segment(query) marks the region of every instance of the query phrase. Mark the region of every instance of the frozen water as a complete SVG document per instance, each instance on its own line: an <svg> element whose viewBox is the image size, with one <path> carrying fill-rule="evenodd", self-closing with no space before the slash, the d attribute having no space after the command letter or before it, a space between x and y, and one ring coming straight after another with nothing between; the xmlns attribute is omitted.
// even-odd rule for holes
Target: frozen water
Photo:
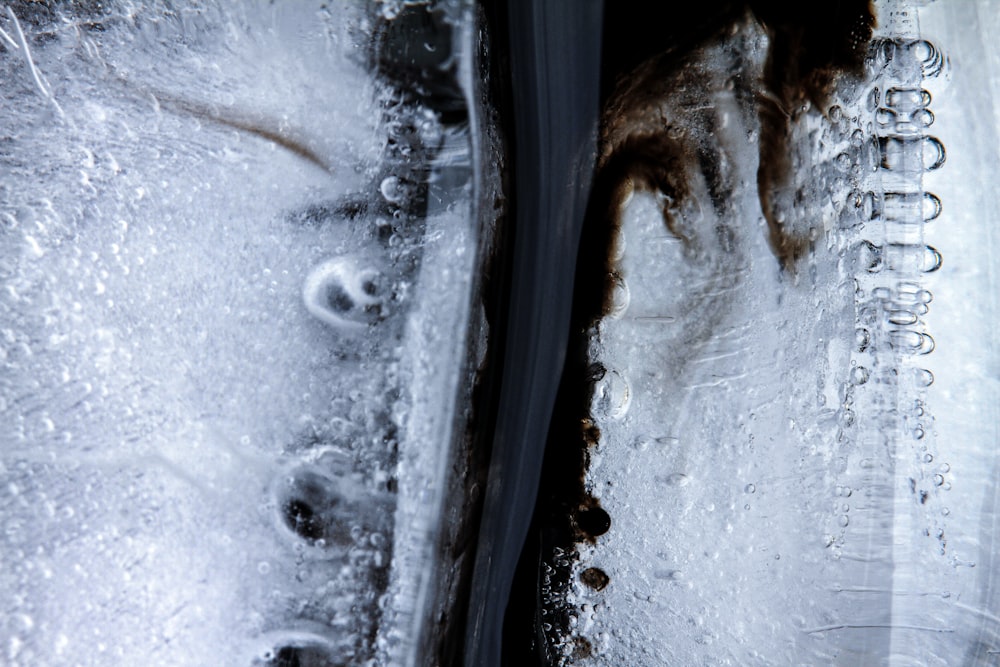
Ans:
<svg viewBox="0 0 1000 667"><path fill-rule="evenodd" d="M493 121L482 116L475 26L468 2L442 2L435 17L405 1L280 3L252 2L14 3L0 11L0 512L0 663L13 665L163 665L418 664L434 653L471 556L465 523L472 464L461 449L486 335L476 281L490 237L480 222L499 193ZM821 109L810 99L788 112L787 175L761 207L758 102L768 38L752 20L687 60L629 121L661 125L690 158L662 174L675 193L626 192L621 228L612 242L613 279L605 317L588 333L587 504L572 509L572 524L583 540L572 552L557 547L541 570L542 630L564 664L902 665L994 664L1000 651L1000 595L997 583L997 489L996 209L998 57L988 46L999 25L991 4L884 1L863 81L844 81ZM481 554L497 580L514 566L499 532ZM553 584L556 569L573 575L567 588ZM396 58L403 81L384 81Z"/></svg>
<svg viewBox="0 0 1000 667"><path fill-rule="evenodd" d="M461 418L453 412L469 378L467 334L475 265L480 255L470 134L376 80L365 68L372 19L357 2L253 3L98 3L52 9L18 2L0 17L0 521L1 663L9 665L132 665L362 664L377 657L401 665L415 659L433 582L442 488ZM462 27L466 11L455 4L446 17ZM418 185L431 174L437 182L427 190Z"/></svg>
<svg viewBox="0 0 1000 667"><path fill-rule="evenodd" d="M809 251L792 270L782 271L769 245L756 187L758 127L737 83L759 78L765 37L751 24L689 58L662 88L673 93L629 113L678 126L672 139L693 144L711 127L710 155L683 173L690 201L663 203L663 198L638 191L625 206L615 252L610 312L590 331L588 363L597 366L589 417L600 437L587 454L586 492L609 516L607 532L592 534L576 515L576 526L593 538L542 566L542 595L553 623L541 624L564 665L989 665L1000 652L997 583L997 407L996 359L995 208L987 181L996 171L996 58L986 46L996 13L988 3L883 3L863 85L842 82L828 109L805 108L796 114L789 142L791 181L775 199L778 220L809 237ZM721 165L723 187L714 189L705 162ZM552 571L571 566L572 580L563 590Z"/></svg>
<svg viewBox="0 0 1000 667"><path fill-rule="evenodd" d="M367 325L378 321L384 315L380 297L379 272L373 268L360 269L351 257L336 257L315 267L306 280L303 289L303 300L308 311L318 319L341 331L363 331Z"/></svg>

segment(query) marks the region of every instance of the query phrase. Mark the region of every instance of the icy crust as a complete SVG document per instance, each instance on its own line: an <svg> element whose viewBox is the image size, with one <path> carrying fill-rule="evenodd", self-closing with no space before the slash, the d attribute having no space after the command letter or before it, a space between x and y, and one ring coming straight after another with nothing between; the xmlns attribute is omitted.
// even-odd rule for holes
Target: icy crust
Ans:
<svg viewBox="0 0 1000 667"><path fill-rule="evenodd" d="M182 665L364 664L373 659L392 558L399 455L408 448L415 403L450 419L450 394L422 394L410 358L427 355L433 337L411 333L446 308L467 303L469 266L475 245L467 204L443 207L425 222L414 213L420 157L445 141L433 112L391 105L392 90L379 90L359 66L358 41L367 20L353 3L253 3L113 5L97 18L67 14L49 22L0 16L6 36L23 29L30 52L5 40L0 55L4 94L0 195L0 506L5 528L0 543L0 591L7 602L0 624L0 662L11 665L165 664ZM386 139L403 125L412 155L385 154ZM433 377L458 378L456 357L447 356ZM429 252L441 276L424 277L420 266ZM435 322L459 341L459 322ZM386 119L380 110L394 108L413 117Z"/></svg>
<svg viewBox="0 0 1000 667"><path fill-rule="evenodd" d="M614 252L616 276L609 313L591 332L589 358L595 379L590 416L601 435L589 453L586 489L610 515L610 530L565 557L575 568L570 591L542 590L553 612L569 601L569 629L552 628L564 664L869 665L890 654L891 618L893 467L885 437L896 438L900 334L884 312L875 313L879 341L862 323L870 311L870 277L885 268L871 263L864 241L884 220L871 210L870 191L887 158L872 121L886 90L842 80L826 109L799 108L790 127L790 181L776 203L778 217L811 240L809 253L790 271L782 272L768 243L756 187L758 126L738 86L759 79L766 41L753 25L696 54L697 63L671 83L685 95L664 98L659 111L680 142L714 131L712 154L700 161L728 167L729 194L721 205L699 163L684 167L690 196L673 204L678 232L665 227L660 200L638 192L625 209ZM918 274L937 268L916 258ZM699 96L701 105L673 103Z"/></svg>

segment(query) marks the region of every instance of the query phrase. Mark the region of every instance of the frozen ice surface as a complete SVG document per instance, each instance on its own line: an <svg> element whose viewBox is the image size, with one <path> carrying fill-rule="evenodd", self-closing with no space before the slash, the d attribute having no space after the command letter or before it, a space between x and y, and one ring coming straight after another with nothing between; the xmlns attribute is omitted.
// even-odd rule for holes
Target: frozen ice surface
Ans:
<svg viewBox="0 0 1000 667"><path fill-rule="evenodd" d="M767 241L755 185L757 127L741 110L727 78L753 79L762 61L752 39L739 45L741 73L725 67L726 45L698 54L714 66L679 90L701 89L709 121L679 94L662 101L664 118L694 118L689 134L714 128L714 162L728 166L731 190L721 207L697 168L687 173L692 196L676 205L678 234L666 229L657 199L638 192L625 209L615 259L619 276L609 313L591 332L589 362L598 365L590 413L601 437L589 456L586 489L610 515L610 530L578 546L566 607L542 582L550 611L569 613L566 628L552 638L567 665L995 665L1000 655L1000 597L997 592L998 454L996 207L990 182L997 172L997 60L988 35L999 26L991 3L882 3L864 87L842 86L827 109L806 109L797 119L790 144L794 178L784 214L788 223L812 228L810 252L792 272L781 273Z"/></svg>
<svg viewBox="0 0 1000 667"><path fill-rule="evenodd" d="M169 665L362 664L412 661L428 600L445 465L458 422L454 409L464 387L472 278L479 255L469 131L443 128L434 111L393 101L395 93L364 70L370 16L356 2L119 3L31 14L31 3L19 3L0 16L0 375L0 662L7 665ZM385 182L412 183L421 169L435 175L426 216L401 211L416 194L400 186L387 194ZM409 158L386 157L387 138L400 125L416 127ZM461 5L452 4L450 18L463 21ZM422 148L435 162L418 165ZM411 580L421 595L403 591ZM400 516L411 523L398 535Z"/></svg>

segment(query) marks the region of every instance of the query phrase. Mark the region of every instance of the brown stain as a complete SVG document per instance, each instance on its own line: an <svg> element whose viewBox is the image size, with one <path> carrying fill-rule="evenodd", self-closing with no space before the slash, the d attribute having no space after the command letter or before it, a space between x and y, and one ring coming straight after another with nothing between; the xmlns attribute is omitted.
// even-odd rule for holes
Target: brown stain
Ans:
<svg viewBox="0 0 1000 667"><path fill-rule="evenodd" d="M636 191L646 191L658 196L662 215L668 231L688 246L692 243L680 228L673 210L675 204L688 196L687 180L684 176L684 167L689 158L681 144L664 133L627 137L618 147L599 162L592 187L590 204L584 226L584 234L595 240L602 249L599 273L595 273L592 264L585 273L578 272L578 294L603 294L598 307L585 315L587 325L610 312L612 305L612 287L619 276L612 263L610 250L620 228L620 218L625 204Z"/></svg>
<svg viewBox="0 0 1000 667"><path fill-rule="evenodd" d="M596 543L596 538L607 533L611 527L611 517L600 505L594 497L587 497L573 516L573 524L576 530L578 542L586 541L592 544Z"/></svg>
<svg viewBox="0 0 1000 667"><path fill-rule="evenodd" d="M289 132L276 129L277 123L267 123L263 121L254 121L220 113L209 107L162 93L154 93L155 98L161 107L178 114L191 116L203 121L231 128L254 136L279 146L328 173L332 173L332 167L315 152L302 141L295 138Z"/></svg>
<svg viewBox="0 0 1000 667"><path fill-rule="evenodd" d="M577 661L592 657L593 653L593 647L589 640L581 636L577 636L573 638L572 660Z"/></svg>
<svg viewBox="0 0 1000 667"><path fill-rule="evenodd" d="M583 584L596 591L600 591L607 587L610 582L610 577L602 570L594 566L583 571L580 575L580 579Z"/></svg>
<svg viewBox="0 0 1000 667"><path fill-rule="evenodd" d="M784 270L791 270L809 248L809 238L789 232L776 209L776 200L791 187L792 170L789 151L792 128L808 103L825 113L837 79L841 75L860 76L875 23L874 11L871 0L836 0L818 11L807 3L789 3L776 0L758 0L750 4L753 12L768 34L769 46L762 79L763 91L758 97L758 114L760 125L760 158L757 177L759 198L768 227L769 245Z"/></svg>
<svg viewBox="0 0 1000 667"><path fill-rule="evenodd" d="M599 427L594 424L593 420L588 417L581 419L580 425L582 437L584 443L588 449L596 447L599 443L601 434Z"/></svg>
<svg viewBox="0 0 1000 667"><path fill-rule="evenodd" d="M602 166L602 175L612 178L611 204L606 212L607 216L618 220L624 201L636 191L646 191L659 196L661 213L668 230L685 244L690 244L690 239L682 232L674 215L674 205L689 195L684 165L689 163L692 156L680 142L670 138L670 128L664 134L628 137L615 151Z"/></svg>
<svg viewBox="0 0 1000 667"><path fill-rule="evenodd" d="M782 269L790 272L809 249L809 235L793 232L777 210L778 199L790 189L793 176L789 148L793 126L809 104L824 111L839 76L860 76L875 22L871 0L839 0L818 9L807 3L789 3L776 0L749 1L743 13L730 9L721 15L730 23L710 34L706 41L717 40L731 30L734 21L749 14L761 24L770 39L757 97L757 114L760 127L760 157L757 178L760 206L767 223L769 244ZM623 205L637 189L661 196L661 209L668 231L689 245L670 209L688 194L684 173L685 165L698 165L711 186L718 181L696 138L671 139L675 132L667 120L656 116L660 98L673 93L663 82L673 81L680 69L697 67L690 53L679 54L669 49L639 65L629 76L621 77L606 107L602 126L600 152L592 194L594 224L606 225L609 251L620 224L619 219ZM609 313L611 280L606 280L601 315ZM701 121L710 133L711 115L683 119ZM615 278L610 262L605 262L605 277Z"/></svg>

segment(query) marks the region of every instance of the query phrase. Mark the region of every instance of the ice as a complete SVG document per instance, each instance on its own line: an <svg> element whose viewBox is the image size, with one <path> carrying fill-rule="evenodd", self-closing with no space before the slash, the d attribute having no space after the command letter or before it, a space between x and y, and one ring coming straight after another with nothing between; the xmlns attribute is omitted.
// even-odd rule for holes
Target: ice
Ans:
<svg viewBox="0 0 1000 667"><path fill-rule="evenodd" d="M376 322L384 316L382 301L379 297L379 272L373 268L362 268L350 257L337 257L317 265L306 279L303 288L303 300L307 309L313 316L340 331L363 331L367 325Z"/></svg>
<svg viewBox="0 0 1000 667"><path fill-rule="evenodd" d="M486 246L478 225L479 173L468 129L368 71L374 16L358 2L253 3L101 3L44 7L15 2L0 18L0 129L0 518L1 663L11 665L160 665L405 664L417 659L430 604L442 605L434 576L448 463L457 453L481 328L469 333L476 266ZM470 39L466 9L455 3L443 22ZM421 595L404 594L401 582L417 582ZM468 86L472 63L460 73Z"/></svg>
<svg viewBox="0 0 1000 667"><path fill-rule="evenodd" d="M482 18L469 2L124 2L10 3L0 9L0 455L0 663L12 665L417 665L461 652L463 595L473 590L467 654L493 657L500 648L506 591L525 530L547 421L566 334L548 320L568 314L572 251L562 254L583 189L570 189L555 218L510 281L526 309L513 315L502 389L511 444L496 447L499 473L484 487L483 434L470 431L488 340L483 273L503 208L498 118L483 112L492 84ZM526 597L542 604L531 625L556 663L578 665L988 665L1000 654L1000 596L997 584L997 287L995 283L998 57L989 46L1000 25L989 2L883 1L863 72L836 79L834 88L786 99L767 87L767 22L744 18L655 78L604 129L603 145L626 145L636 125L655 139L634 155L641 169L615 185L623 216L607 250L611 273L604 314L580 341L587 401L552 434L582 441L582 487L564 516L571 546L541 531L542 563ZM587 174L589 115L566 115L550 136L574 137L572 168ZM525 69L562 88L553 100L598 93L559 76L554 61ZM542 168L520 194L546 203L562 171ZM482 495L492 494L480 536L471 532ZM600 283L601 269L580 264L579 284ZM568 156L542 151L534 168Z"/></svg>
<svg viewBox="0 0 1000 667"><path fill-rule="evenodd" d="M757 185L759 132L751 108L742 105L738 81L757 80L766 44L757 27L744 25L689 57L661 87L673 93L625 112L676 124L674 138L712 152L683 170L689 202L637 190L625 204L613 256L610 306L588 335L587 371L593 383L587 419L592 422L582 505L570 524L583 534L570 554L554 548L539 570L543 620L538 623L562 665L993 665L1000 650L997 605L996 360L995 208L988 180L996 173L996 58L986 46L996 13L989 4L883 2L863 81L841 80L827 108L805 107L795 113L787 146L791 178L771 198L780 224L808 238L808 253L782 270L776 246L768 242ZM713 190L708 161L722 166L722 187ZM594 504L606 510L607 524L594 531Z"/></svg>

